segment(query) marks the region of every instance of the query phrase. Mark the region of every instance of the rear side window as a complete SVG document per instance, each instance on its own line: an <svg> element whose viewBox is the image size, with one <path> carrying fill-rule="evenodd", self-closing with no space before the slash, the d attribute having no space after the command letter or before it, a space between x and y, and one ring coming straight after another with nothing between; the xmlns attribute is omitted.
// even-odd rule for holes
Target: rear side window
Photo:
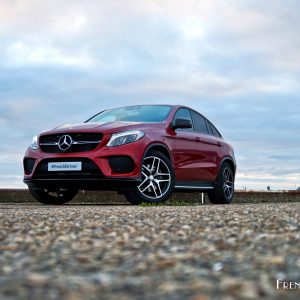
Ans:
<svg viewBox="0 0 300 300"><path fill-rule="evenodd" d="M194 130L201 133L206 134L208 134L208 131L207 126L205 120L205 118L199 114L193 111L191 111L192 116L194 125Z"/></svg>
<svg viewBox="0 0 300 300"><path fill-rule="evenodd" d="M208 132L210 135L214 135L214 134L211 128L208 120L206 120L206 124L207 126Z"/></svg>
<svg viewBox="0 0 300 300"><path fill-rule="evenodd" d="M211 134L215 136L220 138L222 137L221 135L214 125L208 121L207 122L208 126L209 124Z"/></svg>
<svg viewBox="0 0 300 300"><path fill-rule="evenodd" d="M182 118L190 120L190 121L193 125L193 123L191 115L190 110L186 108L180 108L175 114L174 119L172 120L176 120L178 118ZM189 128L185 129L179 129L181 130L190 131L194 130L192 128Z"/></svg>

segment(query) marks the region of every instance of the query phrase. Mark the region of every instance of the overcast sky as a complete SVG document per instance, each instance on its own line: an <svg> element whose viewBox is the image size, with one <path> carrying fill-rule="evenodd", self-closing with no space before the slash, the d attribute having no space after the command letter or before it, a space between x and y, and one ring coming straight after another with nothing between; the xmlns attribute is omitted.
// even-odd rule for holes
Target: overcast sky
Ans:
<svg viewBox="0 0 300 300"><path fill-rule="evenodd" d="M22 182L22 159L26 148L35 134L63 123L81 122L102 109L132 104L151 103L185 104L194 108L209 118L235 148L238 166L236 186L265 190L268 185L273 189L296 189L300 184L300 2L296 0L269 0L264 1L216 0L150 0L85 1L55 0L48 1L34 0L0 0L0 187L26 187Z"/></svg>

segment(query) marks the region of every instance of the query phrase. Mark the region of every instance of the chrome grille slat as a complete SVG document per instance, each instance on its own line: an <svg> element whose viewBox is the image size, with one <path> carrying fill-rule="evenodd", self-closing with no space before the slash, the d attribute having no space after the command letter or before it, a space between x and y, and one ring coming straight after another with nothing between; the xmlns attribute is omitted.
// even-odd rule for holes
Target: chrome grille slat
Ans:
<svg viewBox="0 0 300 300"><path fill-rule="evenodd" d="M73 144L98 144L102 141L101 140L99 141L93 141L95 142L91 141L74 141Z"/></svg>
<svg viewBox="0 0 300 300"><path fill-rule="evenodd" d="M99 141L73 141L73 143L71 144L75 145L80 144L78 145L91 144L98 144L102 141L101 140ZM58 142L55 142L51 143L40 143L41 146L57 146L58 144Z"/></svg>
<svg viewBox="0 0 300 300"><path fill-rule="evenodd" d="M59 144L56 142L52 143L40 143L41 146L56 146Z"/></svg>

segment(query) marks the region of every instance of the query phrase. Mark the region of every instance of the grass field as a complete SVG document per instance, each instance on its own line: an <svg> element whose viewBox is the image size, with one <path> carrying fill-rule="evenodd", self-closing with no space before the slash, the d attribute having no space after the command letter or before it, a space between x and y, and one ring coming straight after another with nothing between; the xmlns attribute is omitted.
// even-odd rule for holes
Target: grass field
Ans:
<svg viewBox="0 0 300 300"><path fill-rule="evenodd" d="M251 191L247 192L241 191L237 191L235 194L234 203L249 203L272 202L300 202L300 192L295 191L283 192L257 192ZM125 197L114 192L100 192L80 191L76 197L71 203L76 204L84 203L101 204L128 204ZM0 203L35 203L35 201L30 194L28 190L24 189L0 189ZM201 193L176 193L168 200L167 205L190 205L201 204L202 197ZM209 202L205 195L205 200L208 204Z"/></svg>

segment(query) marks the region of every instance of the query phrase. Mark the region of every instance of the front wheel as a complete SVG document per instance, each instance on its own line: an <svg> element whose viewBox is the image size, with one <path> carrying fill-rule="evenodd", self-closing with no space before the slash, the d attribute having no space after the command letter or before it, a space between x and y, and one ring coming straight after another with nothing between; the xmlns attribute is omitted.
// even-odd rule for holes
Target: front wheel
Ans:
<svg viewBox="0 0 300 300"><path fill-rule="evenodd" d="M222 165L217 181L216 188L212 191L208 193L208 196L211 203L216 204L227 204L231 203L234 195L234 172L231 166L231 165L226 162Z"/></svg>
<svg viewBox="0 0 300 300"><path fill-rule="evenodd" d="M64 204L72 200L76 195L78 191L74 190L58 188L54 190L50 190L42 188L33 188L29 187L29 190L32 196L39 202L43 204L60 205Z"/></svg>
<svg viewBox="0 0 300 300"><path fill-rule="evenodd" d="M166 201L172 194L175 182L175 177L173 169L170 161L165 155L158 151L150 151L146 156L143 161L142 166L142 173L141 171L142 182L133 190L129 190L124 193L128 201L133 204L139 204L144 202L149 203L160 203Z"/></svg>

